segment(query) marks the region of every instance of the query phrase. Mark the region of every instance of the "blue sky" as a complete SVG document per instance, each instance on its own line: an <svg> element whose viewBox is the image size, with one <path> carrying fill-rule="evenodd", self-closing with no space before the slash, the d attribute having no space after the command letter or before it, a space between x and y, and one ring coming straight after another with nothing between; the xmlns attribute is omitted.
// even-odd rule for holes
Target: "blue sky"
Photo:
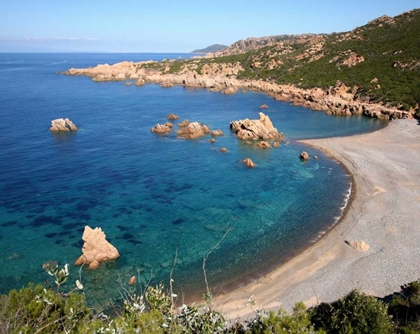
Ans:
<svg viewBox="0 0 420 334"><path fill-rule="evenodd" d="M326 0L303 0L299 1L265 0L252 1L226 0L203 1L193 0L65 0L0 0L0 52L187 52L214 44L224 44L229 45L240 39L282 34L319 33L341 32L350 30L382 15L394 16L415 8L420 8L420 0L350 0L346 1Z"/></svg>

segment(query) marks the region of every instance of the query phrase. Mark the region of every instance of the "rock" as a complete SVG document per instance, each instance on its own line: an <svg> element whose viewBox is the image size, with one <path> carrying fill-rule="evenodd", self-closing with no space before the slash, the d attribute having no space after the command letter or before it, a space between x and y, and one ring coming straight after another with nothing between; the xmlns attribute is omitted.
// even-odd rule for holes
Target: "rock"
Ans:
<svg viewBox="0 0 420 334"><path fill-rule="evenodd" d="M216 141L216 139L212 138L209 140L208 141L208 142L213 143L217 142Z"/></svg>
<svg viewBox="0 0 420 334"><path fill-rule="evenodd" d="M259 107L262 109L268 109L268 106L265 104L264 104Z"/></svg>
<svg viewBox="0 0 420 334"><path fill-rule="evenodd" d="M129 279L128 284L130 285L134 285L136 282L136 276L133 276Z"/></svg>
<svg viewBox="0 0 420 334"><path fill-rule="evenodd" d="M100 262L117 259L120 255L117 249L106 240L106 236L102 229L97 227L98 228L93 229L86 225L82 238L84 240L84 244L82 248L82 255L75 261L75 265L80 265L85 264L89 265L89 268L94 269L98 267Z"/></svg>
<svg viewBox="0 0 420 334"><path fill-rule="evenodd" d="M186 127L191 123L187 120L185 120L183 121L177 125L180 127Z"/></svg>
<svg viewBox="0 0 420 334"><path fill-rule="evenodd" d="M77 131L78 129L76 125L69 119L68 118L64 119L65 118L61 118L53 120L52 119L51 124L50 131L54 131L56 132L61 131L66 132L73 131Z"/></svg>
<svg viewBox="0 0 420 334"><path fill-rule="evenodd" d="M310 158L307 152L303 151L300 155L300 159L305 160L309 160Z"/></svg>
<svg viewBox="0 0 420 334"><path fill-rule="evenodd" d="M58 261L47 261L42 264L42 269L47 270L45 269L54 268L58 267L59 263Z"/></svg>
<svg viewBox="0 0 420 334"><path fill-rule="evenodd" d="M226 95L233 94L237 93L238 91L237 87L231 86L226 88L222 90L221 89L221 93Z"/></svg>
<svg viewBox="0 0 420 334"><path fill-rule="evenodd" d="M257 145L259 148L266 149L270 149L271 147L271 146L268 142L264 141L260 141Z"/></svg>
<svg viewBox="0 0 420 334"><path fill-rule="evenodd" d="M175 120L179 119L179 116L172 113L169 114L165 117L169 120Z"/></svg>
<svg viewBox="0 0 420 334"><path fill-rule="evenodd" d="M198 122L192 122L188 124L188 126L183 127L177 132L178 136L187 139L195 139L203 136L209 134L210 130L206 125L203 125Z"/></svg>
<svg viewBox="0 0 420 334"><path fill-rule="evenodd" d="M216 129L216 130L211 131L211 135L214 136L223 136L224 134L220 129Z"/></svg>
<svg viewBox="0 0 420 334"><path fill-rule="evenodd" d="M269 117L260 111L258 120L250 120L248 119L230 122L230 128L235 132L239 139L248 140L260 140L275 139L281 141L283 140L283 134L279 133L272 123Z"/></svg>
<svg viewBox="0 0 420 334"><path fill-rule="evenodd" d="M317 160L318 158L318 156L314 156L314 159Z"/></svg>
<svg viewBox="0 0 420 334"><path fill-rule="evenodd" d="M168 122L167 121L164 125L170 128L174 127L173 126L173 123Z"/></svg>
<svg viewBox="0 0 420 334"><path fill-rule="evenodd" d="M140 78L136 80L135 85L136 86L141 86L145 85L145 80L141 78Z"/></svg>
<svg viewBox="0 0 420 334"><path fill-rule="evenodd" d="M280 143L277 141L276 140L273 144L273 147L276 148L280 146Z"/></svg>
<svg viewBox="0 0 420 334"><path fill-rule="evenodd" d="M89 269L95 269L99 268L100 264L97 260L93 260L89 265Z"/></svg>
<svg viewBox="0 0 420 334"><path fill-rule="evenodd" d="M128 81L129 82L125 82L124 85L125 86L131 86L132 84L132 82Z"/></svg>
<svg viewBox="0 0 420 334"><path fill-rule="evenodd" d="M345 241L349 246L358 251L364 252L369 250L370 248L370 246L362 240L360 241Z"/></svg>
<svg viewBox="0 0 420 334"><path fill-rule="evenodd" d="M223 147L219 149L219 151L224 153L228 152L227 148L225 147Z"/></svg>
<svg viewBox="0 0 420 334"><path fill-rule="evenodd" d="M160 134L165 134L171 131L171 127L165 124L164 125L158 124L156 124L152 129L151 127L151 131Z"/></svg>
<svg viewBox="0 0 420 334"><path fill-rule="evenodd" d="M254 162L249 158L245 158L242 162L249 168L254 168L255 166Z"/></svg>
<svg viewBox="0 0 420 334"><path fill-rule="evenodd" d="M160 86L163 88L167 88L175 86L174 85L173 83L169 81L164 81L166 82L162 82Z"/></svg>
<svg viewBox="0 0 420 334"><path fill-rule="evenodd" d="M122 81L126 80L126 75L123 73L118 73L117 76L114 77L114 80L117 81Z"/></svg>

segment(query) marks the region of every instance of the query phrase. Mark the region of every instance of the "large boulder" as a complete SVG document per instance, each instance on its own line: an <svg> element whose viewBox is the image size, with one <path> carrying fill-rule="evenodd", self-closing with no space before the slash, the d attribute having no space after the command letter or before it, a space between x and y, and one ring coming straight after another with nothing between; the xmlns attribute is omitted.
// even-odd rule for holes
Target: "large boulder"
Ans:
<svg viewBox="0 0 420 334"><path fill-rule="evenodd" d="M255 163L249 158L246 158L241 162L245 163L243 164L249 168L253 168L255 167Z"/></svg>
<svg viewBox="0 0 420 334"><path fill-rule="evenodd" d="M50 130L56 132L61 131L65 132L74 131L78 130L77 126L69 119L67 118L60 118L51 121L51 125Z"/></svg>
<svg viewBox="0 0 420 334"><path fill-rule="evenodd" d="M305 161L310 159L309 155L306 151L302 151L304 152L301 152L300 157L301 160L305 160Z"/></svg>
<svg viewBox="0 0 420 334"><path fill-rule="evenodd" d="M165 134L171 131L172 126L170 126L167 124L162 124L164 125L157 123L152 129L151 127L151 131L160 134Z"/></svg>
<svg viewBox="0 0 420 334"><path fill-rule="evenodd" d="M179 119L179 116L175 114L171 113L169 114L165 117L169 120L175 120Z"/></svg>
<svg viewBox="0 0 420 334"><path fill-rule="evenodd" d="M84 244L82 248L82 255L75 261L75 265L80 265L84 264L89 265L89 268L94 269L98 267L100 263L105 261L117 259L120 255L117 249L106 240L106 236L102 229L97 227L98 228L93 229L86 225L82 238L84 240Z"/></svg>
<svg viewBox="0 0 420 334"><path fill-rule="evenodd" d="M231 86L226 88L222 90L221 89L221 93L226 95L235 94L239 91L238 90L236 87Z"/></svg>
<svg viewBox="0 0 420 334"><path fill-rule="evenodd" d="M177 132L178 136L184 138L189 139L193 139L201 137L205 135L209 134L210 130L208 126L200 124L199 122L192 122L188 124L188 126L183 127Z"/></svg>
<svg viewBox="0 0 420 334"><path fill-rule="evenodd" d="M220 129L216 129L212 131L211 130L211 135L214 136L222 136L224 135L222 131Z"/></svg>
<svg viewBox="0 0 420 334"><path fill-rule="evenodd" d="M278 131L273 125L269 117L260 111L258 120L250 120L248 119L230 122L230 127L236 134L238 138L245 140L265 140L274 139L279 141L283 141L283 134L278 132Z"/></svg>
<svg viewBox="0 0 420 334"><path fill-rule="evenodd" d="M356 241L350 241L346 240L345 242L351 247L356 250L362 252L368 251L370 248L370 247L367 243L362 240Z"/></svg>

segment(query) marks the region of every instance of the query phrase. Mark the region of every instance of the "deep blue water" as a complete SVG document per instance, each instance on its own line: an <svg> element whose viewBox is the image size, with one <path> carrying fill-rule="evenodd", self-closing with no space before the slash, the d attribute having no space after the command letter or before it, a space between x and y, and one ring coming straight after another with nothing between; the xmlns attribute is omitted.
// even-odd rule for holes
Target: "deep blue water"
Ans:
<svg viewBox="0 0 420 334"><path fill-rule="evenodd" d="M87 67L102 63L185 57L190 55L164 54L0 54L0 292L4 293L33 281L37 283L51 279L41 268L43 262L52 260L72 264L81 253L83 226L101 227L121 254L121 259L103 265L96 271L82 270L82 280L91 305L105 304L119 297L120 279L125 284L130 276L139 274L141 282L167 283L175 253L179 255L173 277L178 292L200 291L204 286L202 259L225 233L230 230L221 244L212 252L207 261L207 274L212 288L240 281L246 276L279 264L316 239L337 221L349 193L349 178L339 164L330 160L320 152L296 143L296 139L347 135L377 130L387 123L362 117L335 117L277 101L264 94L250 92L228 96L205 90L180 87L164 88L150 83L142 87L124 86L121 82L96 83L85 77L72 77L55 74L73 67ZM229 121L257 117L263 103L270 107L263 111L269 115L273 123L287 138L278 149L264 150L251 147L237 140L229 129ZM226 134L211 145L208 137L192 141L177 139L174 135L160 136L149 131L154 124L167 122L165 116L172 112L191 121L199 121L215 129L219 128ZM76 133L59 135L49 132L50 120L67 116L80 128ZM320 158L306 163L300 161L299 154L303 149ZM249 157L258 165L253 169L246 169L239 160ZM71 266L72 277L67 285L68 291L79 274L78 267ZM219 153L219 147L226 147L229 153Z"/></svg>

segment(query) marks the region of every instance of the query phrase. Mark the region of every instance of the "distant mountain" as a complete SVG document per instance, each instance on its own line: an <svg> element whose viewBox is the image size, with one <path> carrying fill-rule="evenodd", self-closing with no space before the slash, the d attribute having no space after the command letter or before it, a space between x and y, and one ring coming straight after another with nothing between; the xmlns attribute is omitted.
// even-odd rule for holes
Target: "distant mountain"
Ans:
<svg viewBox="0 0 420 334"><path fill-rule="evenodd" d="M216 44L209 46L203 49L197 49L189 53L196 53L203 54L207 53L220 51L228 47L228 46L220 44Z"/></svg>

